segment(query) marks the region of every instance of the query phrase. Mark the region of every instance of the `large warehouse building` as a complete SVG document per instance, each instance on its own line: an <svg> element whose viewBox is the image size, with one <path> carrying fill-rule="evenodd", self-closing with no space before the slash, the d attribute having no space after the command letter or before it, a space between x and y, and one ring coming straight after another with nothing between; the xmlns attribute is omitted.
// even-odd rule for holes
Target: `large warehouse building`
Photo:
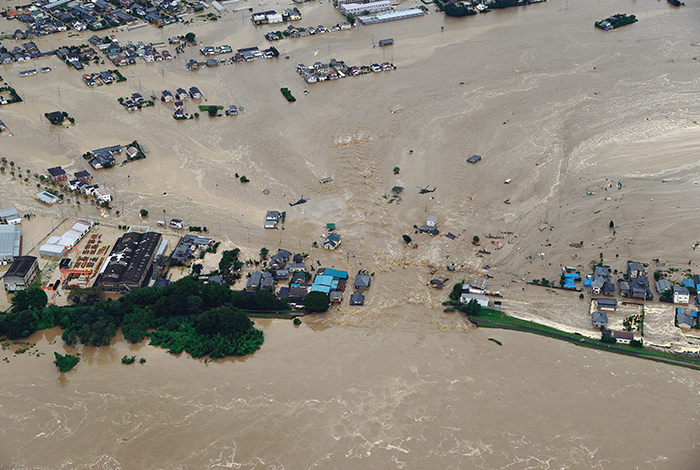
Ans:
<svg viewBox="0 0 700 470"><path fill-rule="evenodd" d="M32 256L21 256L16 258L12 265L6 273L3 279L5 289L11 292L28 289L38 274L39 268L37 258Z"/></svg>
<svg viewBox="0 0 700 470"><path fill-rule="evenodd" d="M92 227L92 222L84 220L79 220L61 236L51 236L44 245L40 247L39 252L42 257L56 258L60 258L64 256L68 247L76 246L85 234L87 234Z"/></svg>
<svg viewBox="0 0 700 470"><path fill-rule="evenodd" d="M162 238L161 234L153 232L141 233L131 232L124 235L118 239L98 275L95 285L101 287L107 292L124 292L142 287L147 286L153 272L152 263Z"/></svg>
<svg viewBox="0 0 700 470"><path fill-rule="evenodd" d="M12 263L14 259L20 255L21 235L21 226L17 225L0 225L0 263L5 264Z"/></svg>

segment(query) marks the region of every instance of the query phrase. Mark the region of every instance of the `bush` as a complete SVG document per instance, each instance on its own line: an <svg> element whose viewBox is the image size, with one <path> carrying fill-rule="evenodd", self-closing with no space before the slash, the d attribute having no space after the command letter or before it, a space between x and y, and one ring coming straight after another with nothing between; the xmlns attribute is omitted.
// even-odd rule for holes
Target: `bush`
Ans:
<svg viewBox="0 0 700 470"><path fill-rule="evenodd" d="M296 99L292 94L288 88L281 88L280 90L281 92L289 102L293 102L297 100Z"/></svg>
<svg viewBox="0 0 700 470"><path fill-rule="evenodd" d="M403 238L404 242L407 244L411 243L412 240L410 236L405 234L404 233Z"/></svg>
<svg viewBox="0 0 700 470"><path fill-rule="evenodd" d="M614 344L618 341L612 336L603 334L601 338L601 342L609 344Z"/></svg>
<svg viewBox="0 0 700 470"><path fill-rule="evenodd" d="M293 321L293 324L296 326L301 325L302 321L297 317L295 317Z"/></svg>
<svg viewBox="0 0 700 470"><path fill-rule="evenodd" d="M144 209L141 209L140 212L140 216L142 217L146 217L148 214L148 210Z"/></svg>
<svg viewBox="0 0 700 470"><path fill-rule="evenodd" d="M58 354L60 353L54 352L55 358L54 363L58 369L62 372L67 372L73 368L81 359L77 357L69 354L63 355Z"/></svg>
<svg viewBox="0 0 700 470"><path fill-rule="evenodd" d="M240 178L240 182L242 183L246 183L250 181L245 175L242 175Z"/></svg>
<svg viewBox="0 0 700 470"><path fill-rule="evenodd" d="M136 359L136 356L130 356L124 355L121 359L121 363L126 365L130 365L135 363Z"/></svg>
<svg viewBox="0 0 700 470"><path fill-rule="evenodd" d="M402 186L395 186L392 188L392 192L397 195L401 193L404 189Z"/></svg>

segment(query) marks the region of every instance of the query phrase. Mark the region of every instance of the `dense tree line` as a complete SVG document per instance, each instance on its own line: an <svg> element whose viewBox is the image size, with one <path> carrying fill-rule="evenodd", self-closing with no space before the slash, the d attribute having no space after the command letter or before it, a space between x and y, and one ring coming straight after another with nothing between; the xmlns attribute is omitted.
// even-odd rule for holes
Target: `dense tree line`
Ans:
<svg viewBox="0 0 700 470"><path fill-rule="evenodd" d="M186 277L168 286L136 289L116 300L99 301L92 304L79 303L100 298L100 293L93 290L72 297L80 304L66 307L46 306L47 296L38 286L14 294L12 311L0 317L0 335L13 339L25 337L38 330L59 326L64 329L62 339L69 345L81 344L95 346L108 345L120 326L127 341L134 343L150 337L150 344L161 346L176 354L186 351L195 357L209 355L214 358L253 353L263 343L263 333L256 329L243 310L264 311L286 310L287 302L279 300L269 291L249 292L231 291L228 286L215 283L199 284L193 277Z"/></svg>

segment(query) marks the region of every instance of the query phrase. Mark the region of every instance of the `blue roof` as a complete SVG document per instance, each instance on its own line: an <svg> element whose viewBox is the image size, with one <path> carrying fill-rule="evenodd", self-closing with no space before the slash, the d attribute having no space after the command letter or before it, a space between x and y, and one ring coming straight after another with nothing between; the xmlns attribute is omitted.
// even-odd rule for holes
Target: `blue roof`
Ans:
<svg viewBox="0 0 700 470"><path fill-rule="evenodd" d="M331 286L331 285L333 281L333 277L332 276L324 275L317 275L313 283L313 285L322 285Z"/></svg>
<svg viewBox="0 0 700 470"><path fill-rule="evenodd" d="M592 282L592 279L587 277L587 278L584 279L584 286L591 286Z"/></svg>
<svg viewBox="0 0 700 470"><path fill-rule="evenodd" d="M566 278L563 287L566 288L570 288L574 289L576 287L574 281L574 279L569 277L570 278Z"/></svg>
<svg viewBox="0 0 700 470"><path fill-rule="evenodd" d="M677 313L684 313L684 308L682 307L678 307L677 309Z"/></svg>
<svg viewBox="0 0 700 470"><path fill-rule="evenodd" d="M695 286L695 284L693 280L691 279L686 279L682 281L683 286L690 288L694 288Z"/></svg>
<svg viewBox="0 0 700 470"><path fill-rule="evenodd" d="M329 268L325 270L324 275L326 275L336 277L342 279L347 279L348 277L348 272L346 271L342 271L334 269Z"/></svg>
<svg viewBox="0 0 700 470"><path fill-rule="evenodd" d="M315 284L311 286L310 291L311 292L320 292L329 293L330 291L330 286L324 285L317 285Z"/></svg>
<svg viewBox="0 0 700 470"><path fill-rule="evenodd" d="M690 313L692 317L696 317L698 316L698 312L696 311L691 311L691 313Z"/></svg>
<svg viewBox="0 0 700 470"><path fill-rule="evenodd" d="M579 277L578 273L564 273L565 278L572 278L578 281Z"/></svg>

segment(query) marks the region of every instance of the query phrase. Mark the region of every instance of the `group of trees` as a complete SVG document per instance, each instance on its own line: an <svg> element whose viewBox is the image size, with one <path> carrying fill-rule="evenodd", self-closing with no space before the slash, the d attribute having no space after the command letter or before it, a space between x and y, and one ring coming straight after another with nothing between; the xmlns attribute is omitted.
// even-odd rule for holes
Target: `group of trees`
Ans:
<svg viewBox="0 0 700 470"><path fill-rule="evenodd" d="M168 286L143 288L131 292L116 300L96 301L97 294L90 289L79 291L70 299L80 304L66 307L46 306L47 296L38 286L14 294L12 311L0 317L0 335L13 339L28 336L38 330L59 326L64 329L62 339L69 345L81 344L96 346L108 345L120 326L127 341L136 343L150 336L150 344L163 346L176 355L185 350L195 357L209 355L214 358L232 355L252 354L263 343L263 333L255 328L243 310L283 310L287 308L286 302L278 300L270 291L244 292L231 291L228 286L215 283L199 284L193 277L186 277Z"/></svg>

